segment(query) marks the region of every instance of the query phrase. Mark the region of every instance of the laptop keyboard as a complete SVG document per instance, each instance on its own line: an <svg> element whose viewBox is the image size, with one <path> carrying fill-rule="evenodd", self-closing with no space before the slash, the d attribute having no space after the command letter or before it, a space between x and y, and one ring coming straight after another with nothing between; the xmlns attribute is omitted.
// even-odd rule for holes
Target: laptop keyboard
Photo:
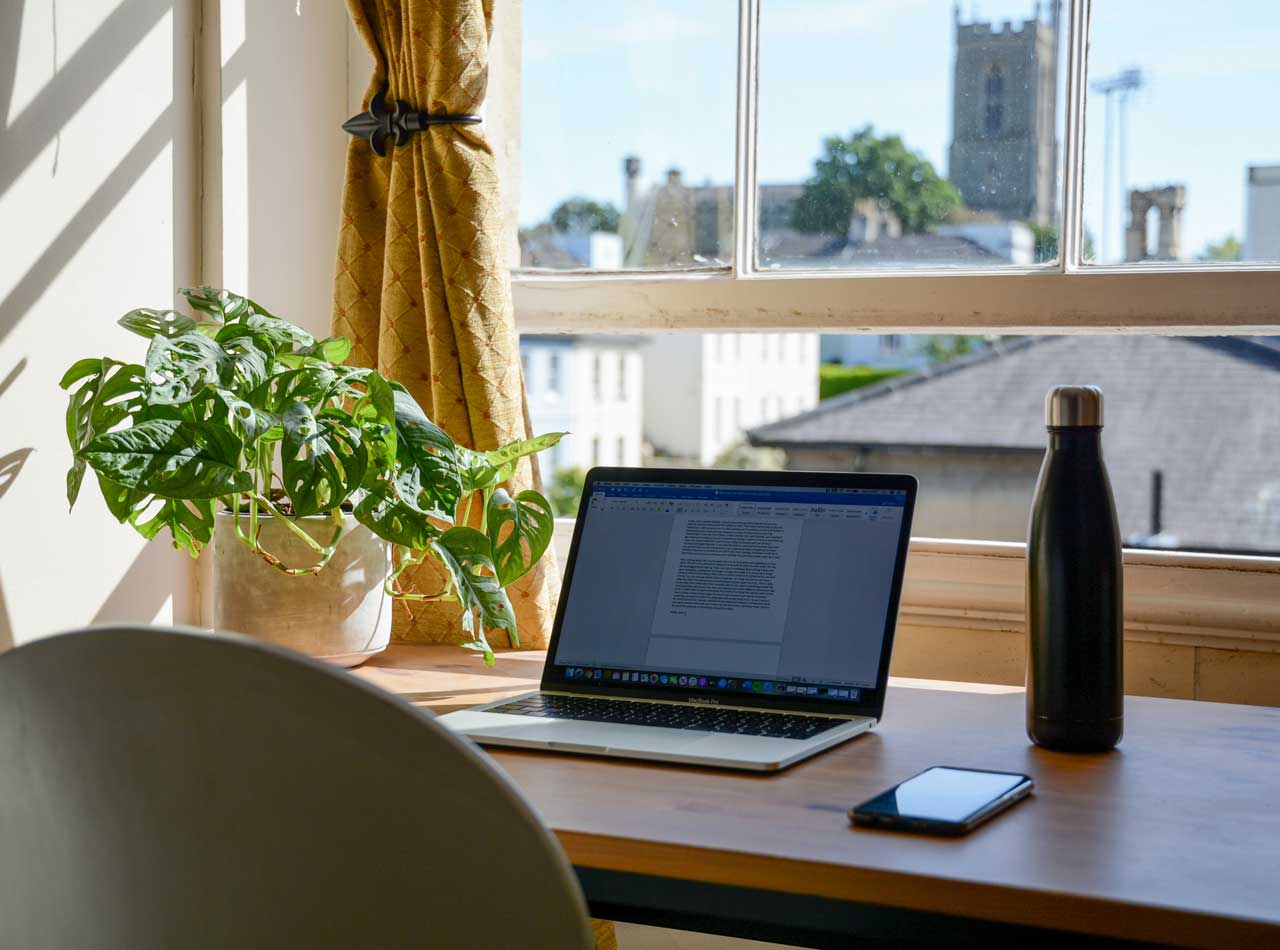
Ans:
<svg viewBox="0 0 1280 950"><path fill-rule="evenodd" d="M589 697L538 694L486 710L492 712L545 718L628 724L777 738L808 739L844 723L848 720L799 714L747 711L708 706L601 699Z"/></svg>

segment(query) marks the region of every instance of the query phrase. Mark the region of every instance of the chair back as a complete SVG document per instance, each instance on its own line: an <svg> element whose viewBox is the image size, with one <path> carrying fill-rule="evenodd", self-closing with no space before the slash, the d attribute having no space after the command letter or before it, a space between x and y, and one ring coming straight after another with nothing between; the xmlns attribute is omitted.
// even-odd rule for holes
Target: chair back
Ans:
<svg viewBox="0 0 1280 950"><path fill-rule="evenodd" d="M343 672L278 647L245 638L169 629L119 627L74 632L36 641L0 655L0 948L74 948L425 947L458 950L505 947L590 948L590 932L580 887L560 847L509 781L488 757L404 701Z"/></svg>

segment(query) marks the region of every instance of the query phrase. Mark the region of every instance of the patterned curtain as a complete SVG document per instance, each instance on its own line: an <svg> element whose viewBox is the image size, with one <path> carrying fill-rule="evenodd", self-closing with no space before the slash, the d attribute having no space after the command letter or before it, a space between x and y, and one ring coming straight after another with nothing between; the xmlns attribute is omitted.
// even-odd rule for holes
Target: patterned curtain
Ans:
<svg viewBox="0 0 1280 950"><path fill-rule="evenodd" d="M493 154L479 125L439 125L411 136L403 147L387 143L387 155L379 158L364 139L353 138L349 145L334 297L333 332L353 339L352 363L374 367L409 390L430 417L463 446L484 450L530 435L503 241L501 207ZM364 106L382 89L389 108L400 99L414 110L440 114L479 113L486 89L493 0L348 0L350 15L377 61ZM550 550L537 567L510 589L521 646L536 648L546 646L559 585L554 555ZM456 603L398 605L393 635L411 641L456 642L463 639ZM444 571L430 558L406 584L423 592L441 589ZM513 492L537 483L537 469L527 460L514 478ZM489 639L495 646L506 645L505 632L496 630Z"/></svg>
<svg viewBox="0 0 1280 950"><path fill-rule="evenodd" d="M334 296L333 332L353 339L351 362L374 367L405 386L430 417L462 445L483 450L531 435L503 244L501 204L493 154L479 126L441 125L411 136L407 143L377 157L366 140L354 139L349 144ZM486 88L494 0L347 0L352 20L373 54L376 65L364 106L382 89L388 103L403 100L413 109L438 114L478 114ZM549 551L536 568L518 581L510 592L522 647L546 646L559 584L553 552ZM400 639L439 642L463 640L457 605L444 603L397 609L393 634ZM445 577L430 558L407 583L424 591L440 590ZM611 922L591 921L597 949L618 950ZM537 482L537 468L526 461L513 479L515 491ZM495 647L504 643L505 632L489 636Z"/></svg>

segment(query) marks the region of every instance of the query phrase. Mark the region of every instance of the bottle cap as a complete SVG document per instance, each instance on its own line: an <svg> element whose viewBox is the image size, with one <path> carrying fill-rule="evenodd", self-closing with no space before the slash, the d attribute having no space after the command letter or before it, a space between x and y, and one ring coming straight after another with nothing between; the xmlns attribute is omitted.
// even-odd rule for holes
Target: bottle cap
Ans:
<svg viewBox="0 0 1280 950"><path fill-rule="evenodd" d="M1103 393L1099 387L1083 385L1066 385L1054 387L1048 391L1045 401L1046 425L1050 427L1100 427L1103 423Z"/></svg>

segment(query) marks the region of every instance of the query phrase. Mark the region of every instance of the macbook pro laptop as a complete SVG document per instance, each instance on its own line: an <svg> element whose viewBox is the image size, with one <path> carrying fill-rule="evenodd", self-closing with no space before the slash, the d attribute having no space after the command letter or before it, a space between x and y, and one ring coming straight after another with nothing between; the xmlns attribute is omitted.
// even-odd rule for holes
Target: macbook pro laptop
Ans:
<svg viewBox="0 0 1280 950"><path fill-rule="evenodd" d="M780 769L870 729L881 719L917 484L908 475L617 468L595 468L587 475L540 690L442 717L439 722L482 744L763 770Z"/></svg>

